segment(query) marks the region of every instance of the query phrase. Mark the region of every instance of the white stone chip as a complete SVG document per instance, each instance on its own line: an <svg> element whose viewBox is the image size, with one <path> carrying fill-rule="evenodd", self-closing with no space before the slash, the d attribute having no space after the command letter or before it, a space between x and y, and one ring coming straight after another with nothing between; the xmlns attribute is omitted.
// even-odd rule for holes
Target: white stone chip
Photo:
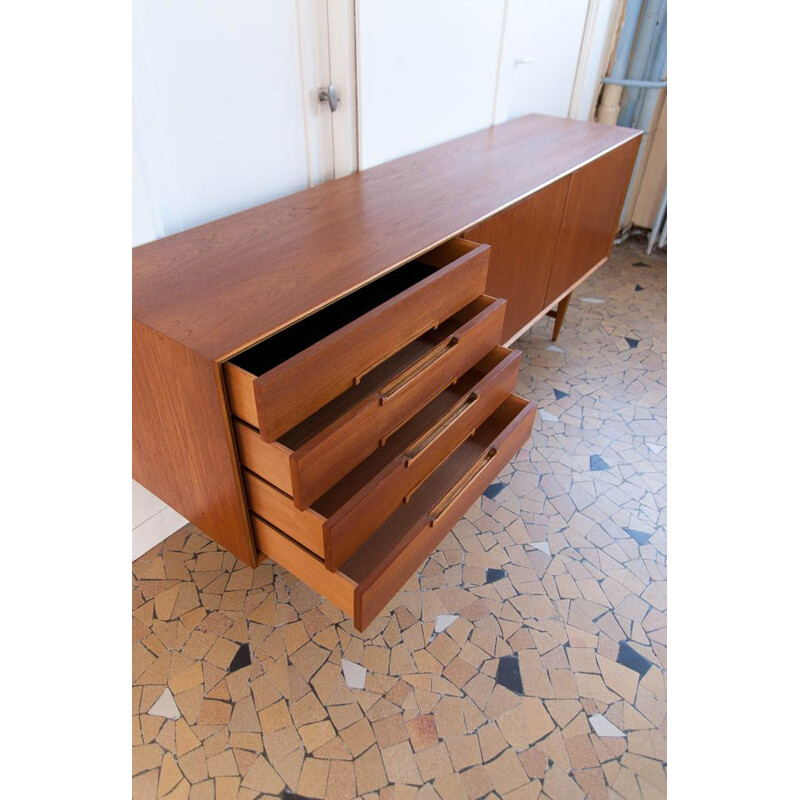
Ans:
<svg viewBox="0 0 800 800"><path fill-rule="evenodd" d="M552 554L549 547L549 543L546 541L542 542L530 542L531 547L540 551L544 553L549 556L552 556Z"/></svg>
<svg viewBox="0 0 800 800"><path fill-rule="evenodd" d="M348 687L356 689L365 689L366 668L356 663L342 658L342 669L345 680Z"/></svg>
<svg viewBox="0 0 800 800"><path fill-rule="evenodd" d="M181 716L180 711L169 688L165 688L163 692L147 713L150 715L163 717L174 720L178 720Z"/></svg>
<svg viewBox="0 0 800 800"><path fill-rule="evenodd" d="M458 615L438 615L435 622L434 633L440 633L444 631L454 622L458 619Z"/></svg>
<svg viewBox="0 0 800 800"><path fill-rule="evenodd" d="M609 737L624 738L625 734L605 717L601 714L597 713L589 717L589 721L596 734L601 737Z"/></svg>

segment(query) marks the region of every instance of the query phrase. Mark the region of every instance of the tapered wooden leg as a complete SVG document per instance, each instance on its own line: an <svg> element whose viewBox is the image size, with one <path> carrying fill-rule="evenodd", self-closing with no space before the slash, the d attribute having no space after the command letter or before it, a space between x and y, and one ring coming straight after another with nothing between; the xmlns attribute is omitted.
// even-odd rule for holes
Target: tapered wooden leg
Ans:
<svg viewBox="0 0 800 800"><path fill-rule="evenodd" d="M556 310L554 326L552 334L552 341L556 342L565 317L566 313L571 297L571 293L563 298L559 303Z"/></svg>

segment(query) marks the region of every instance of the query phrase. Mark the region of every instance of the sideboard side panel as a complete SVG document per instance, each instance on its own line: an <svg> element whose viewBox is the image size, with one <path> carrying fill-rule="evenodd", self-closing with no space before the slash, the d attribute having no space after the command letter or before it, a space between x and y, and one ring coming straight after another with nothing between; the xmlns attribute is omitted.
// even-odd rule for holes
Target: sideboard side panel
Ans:
<svg viewBox="0 0 800 800"><path fill-rule="evenodd" d="M486 291L492 296L506 298L507 304L504 327L501 341L507 341L544 309L546 291L555 253L571 176L566 176L465 232L465 237L473 241L492 245Z"/></svg>
<svg viewBox="0 0 800 800"><path fill-rule="evenodd" d="M256 555L226 405L220 365L133 320L133 477L248 565L256 566Z"/></svg>
<svg viewBox="0 0 800 800"><path fill-rule="evenodd" d="M546 295L545 305L550 305L601 261L609 256L625 196L639 147L640 138L625 143L573 173L570 182L561 230Z"/></svg>

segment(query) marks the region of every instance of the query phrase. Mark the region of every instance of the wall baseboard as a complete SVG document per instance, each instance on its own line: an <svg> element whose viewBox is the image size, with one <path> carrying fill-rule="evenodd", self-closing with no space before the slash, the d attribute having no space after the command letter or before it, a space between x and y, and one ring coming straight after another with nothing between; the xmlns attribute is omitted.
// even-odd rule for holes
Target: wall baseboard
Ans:
<svg viewBox="0 0 800 800"><path fill-rule="evenodd" d="M166 506L144 521L132 530L132 560L136 559L163 541L169 536L189 522L170 507Z"/></svg>

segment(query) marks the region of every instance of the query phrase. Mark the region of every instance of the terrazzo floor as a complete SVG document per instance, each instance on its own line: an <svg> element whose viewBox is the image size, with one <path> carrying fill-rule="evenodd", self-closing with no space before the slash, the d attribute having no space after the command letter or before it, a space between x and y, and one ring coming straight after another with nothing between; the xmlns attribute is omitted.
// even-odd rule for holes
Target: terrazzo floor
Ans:
<svg viewBox="0 0 800 800"><path fill-rule="evenodd" d="M630 241L615 249L609 262L576 291L558 342L550 343L551 320L543 320L516 343L523 353L516 392L537 401L539 409L531 440L363 635L339 610L271 561L252 571L189 524L133 563L133 795L134 799L247 800L270 797L475 800L482 798L616 799L647 800L666 796L666 259Z"/></svg>

